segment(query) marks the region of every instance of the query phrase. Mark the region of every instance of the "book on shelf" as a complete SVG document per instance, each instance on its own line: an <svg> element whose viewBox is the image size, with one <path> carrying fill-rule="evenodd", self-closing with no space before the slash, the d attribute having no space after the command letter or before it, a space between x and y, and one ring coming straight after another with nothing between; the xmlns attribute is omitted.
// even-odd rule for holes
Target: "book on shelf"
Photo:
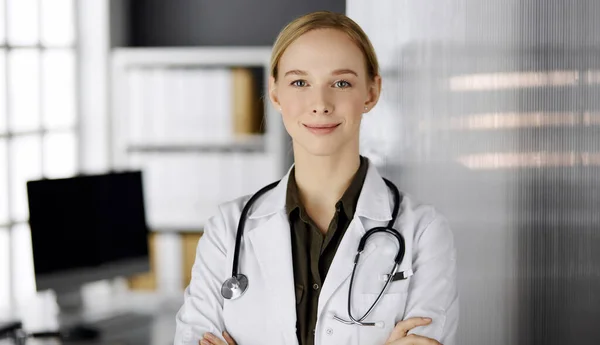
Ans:
<svg viewBox="0 0 600 345"><path fill-rule="evenodd" d="M258 92L255 77L252 70L247 68L232 68L232 82L233 126L233 131L236 136L244 136L257 134L262 132L263 117L262 112L264 108L260 92Z"/></svg>
<svg viewBox="0 0 600 345"><path fill-rule="evenodd" d="M201 228L210 216L214 215L218 204L242 195L252 193L274 179L275 161L264 149L264 109L262 79L258 69L239 67L202 67L176 68L146 67L128 69L128 111L124 114L127 127L125 140L128 144L127 155L130 166L143 170L149 224L155 231L164 228Z"/></svg>
<svg viewBox="0 0 600 345"><path fill-rule="evenodd" d="M230 68L226 67L210 68L133 68L128 73L128 141L135 143L168 143L175 144L220 141L261 134L264 129L264 103L262 99L262 89L254 69L240 67Z"/></svg>

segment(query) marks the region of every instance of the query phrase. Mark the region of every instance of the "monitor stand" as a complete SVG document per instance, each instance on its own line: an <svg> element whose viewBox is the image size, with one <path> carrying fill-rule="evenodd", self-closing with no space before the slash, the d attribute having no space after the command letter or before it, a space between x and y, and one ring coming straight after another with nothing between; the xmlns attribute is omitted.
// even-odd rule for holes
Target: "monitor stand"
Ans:
<svg viewBox="0 0 600 345"><path fill-rule="evenodd" d="M56 301L59 308L59 330L57 336L63 340L74 341L79 341L92 340L98 338L101 334L100 329L91 325L83 320L84 316L84 306L83 297L81 289L77 289L73 291L67 292L56 293Z"/></svg>
<svg viewBox="0 0 600 345"><path fill-rule="evenodd" d="M151 327L155 315L146 310L138 310L124 306L116 300L108 301L118 295L118 287L114 290L110 287L108 299L105 305L101 299L97 306L87 304L99 302L95 300L91 302L82 287L76 291L55 293L55 299L59 308L58 317L58 326L59 330L56 336L63 340L82 341L95 339L99 337L110 339L132 330Z"/></svg>
<svg viewBox="0 0 600 345"><path fill-rule="evenodd" d="M83 295L81 289L75 289L77 290L66 292L56 292L56 301L59 308L61 314L70 315L79 315L83 312L84 308Z"/></svg>

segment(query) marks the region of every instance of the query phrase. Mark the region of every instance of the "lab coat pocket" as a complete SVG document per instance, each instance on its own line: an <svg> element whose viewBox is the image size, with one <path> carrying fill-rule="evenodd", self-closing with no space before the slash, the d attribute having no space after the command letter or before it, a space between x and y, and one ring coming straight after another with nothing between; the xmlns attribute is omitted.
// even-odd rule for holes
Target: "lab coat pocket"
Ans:
<svg viewBox="0 0 600 345"><path fill-rule="evenodd" d="M397 282L393 282L366 319L367 322L377 322L379 326L366 326L360 327L358 344L363 345L380 345L385 343L395 326L396 321L402 317L406 305L407 295L407 291L401 284L393 286ZM359 294L356 307L353 308L355 317L362 317L367 310L375 303L380 292L373 293L363 293ZM399 288L400 292L393 292ZM397 288L392 290L392 287Z"/></svg>
<svg viewBox="0 0 600 345"><path fill-rule="evenodd" d="M390 291L391 287L383 295L369 315L368 319L376 322L381 321L387 322L391 320L393 324L398 315L402 316L406 305L407 295L407 291L402 291L398 292ZM357 296L357 302L354 308L353 307L356 316L363 316L375 302L380 293L379 291L375 293L362 293Z"/></svg>

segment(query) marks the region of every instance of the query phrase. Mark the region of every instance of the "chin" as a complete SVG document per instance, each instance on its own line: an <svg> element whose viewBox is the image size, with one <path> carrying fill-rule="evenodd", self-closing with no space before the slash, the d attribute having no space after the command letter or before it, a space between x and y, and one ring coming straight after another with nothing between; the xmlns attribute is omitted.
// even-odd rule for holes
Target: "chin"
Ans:
<svg viewBox="0 0 600 345"><path fill-rule="evenodd" d="M336 155L337 153L341 151L342 147L339 143L334 143L325 141L315 140L310 140L312 141L300 143L300 145L308 154L321 157L332 156Z"/></svg>
<svg viewBox="0 0 600 345"><path fill-rule="evenodd" d="M335 155L335 153L338 151L327 149L324 149L320 150L307 150L308 153L313 156L322 157L327 157Z"/></svg>

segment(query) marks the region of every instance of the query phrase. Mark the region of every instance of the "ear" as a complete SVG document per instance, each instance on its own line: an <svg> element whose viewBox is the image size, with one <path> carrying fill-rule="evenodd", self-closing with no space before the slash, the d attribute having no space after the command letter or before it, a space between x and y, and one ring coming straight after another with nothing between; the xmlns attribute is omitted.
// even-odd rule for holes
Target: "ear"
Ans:
<svg viewBox="0 0 600 345"><path fill-rule="evenodd" d="M278 97L277 82L276 82L274 77L270 75L269 79L268 88L269 98L274 108L278 110L281 108Z"/></svg>
<svg viewBox="0 0 600 345"><path fill-rule="evenodd" d="M376 75L372 81L368 84L368 95L367 99L365 103L365 107L367 108L367 111L370 111L377 103L379 99L381 92L382 78L378 75Z"/></svg>

